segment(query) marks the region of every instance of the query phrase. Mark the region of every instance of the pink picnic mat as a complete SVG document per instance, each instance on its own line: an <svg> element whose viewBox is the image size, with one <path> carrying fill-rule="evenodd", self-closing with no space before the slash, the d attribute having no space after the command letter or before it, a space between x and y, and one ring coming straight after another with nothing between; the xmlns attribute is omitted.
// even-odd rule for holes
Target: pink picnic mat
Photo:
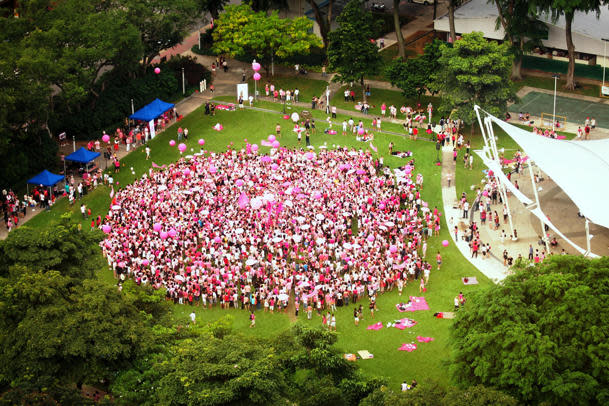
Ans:
<svg viewBox="0 0 609 406"><path fill-rule="evenodd" d="M397 349L400 351L406 351L411 352L417 349L417 345L415 344L409 343L405 343L399 348Z"/></svg>
<svg viewBox="0 0 609 406"><path fill-rule="evenodd" d="M396 304L396 307L398 311L402 312L422 310L429 310L429 307L424 297L410 297L410 304L405 306L400 306L400 304Z"/></svg>
<svg viewBox="0 0 609 406"><path fill-rule="evenodd" d="M379 330L383 328L383 326L382 322L377 322L379 323L376 323L367 327L367 330Z"/></svg>
<svg viewBox="0 0 609 406"><path fill-rule="evenodd" d="M394 325L392 326L401 330L412 327L418 323L414 320L406 318L402 318L404 319L396 320Z"/></svg>
<svg viewBox="0 0 609 406"><path fill-rule="evenodd" d="M477 278L475 277L462 277L461 279L464 285L473 285L478 284Z"/></svg>
<svg viewBox="0 0 609 406"><path fill-rule="evenodd" d="M430 342L434 340L435 339L431 337L427 337L417 336L416 338L418 342L425 343Z"/></svg>

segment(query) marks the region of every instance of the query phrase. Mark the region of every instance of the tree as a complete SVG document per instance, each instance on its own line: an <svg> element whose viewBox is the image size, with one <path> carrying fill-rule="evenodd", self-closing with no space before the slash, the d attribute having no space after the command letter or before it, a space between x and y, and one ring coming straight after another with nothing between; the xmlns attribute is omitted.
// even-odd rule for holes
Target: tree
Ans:
<svg viewBox="0 0 609 406"><path fill-rule="evenodd" d="M4 350L0 354L0 388L13 387L39 391L43 388L79 386L85 383L111 379L117 371L127 366L141 352L146 352L149 347L149 334L145 315L135 305L125 302L116 288L92 279L92 270L98 266L99 250L96 246L102 234L79 230L76 224L69 224L65 219L61 224L45 229L32 230L25 226L16 230L5 240L0 243L0 308L0 344Z"/></svg>
<svg viewBox="0 0 609 406"><path fill-rule="evenodd" d="M441 55L440 49L442 41L435 39L433 42L426 44L423 55L405 60L397 59L391 62L387 67L385 71L385 75L392 85L401 89L404 96L408 98L416 96L418 98L427 92L435 93L433 78L434 73L440 68L438 60Z"/></svg>
<svg viewBox="0 0 609 406"><path fill-rule="evenodd" d="M526 404L575 405L608 404L609 398L609 343L609 311L606 304L609 299L609 257L592 260L569 256L554 256L533 267L522 266L502 283L473 293L464 308L460 310L452 331L453 343L453 360L451 368L454 378L462 385L489 385L512 394Z"/></svg>
<svg viewBox="0 0 609 406"><path fill-rule="evenodd" d="M393 17L396 36L398 47L398 57L405 59L406 54L405 53L405 47L403 35L401 29L399 14L399 10L400 0L393 0ZM435 2L434 0L434 7L436 7Z"/></svg>
<svg viewBox="0 0 609 406"><path fill-rule="evenodd" d="M493 41L487 41L479 31L469 34L464 34L462 39L454 43L453 48L443 44L441 49L442 55L438 61L441 69L435 79L435 88L442 91L443 98L440 110L445 113L461 119L466 123L472 124L472 133L475 120L474 106L477 105L494 115L499 115L507 109L507 102L515 99L515 94L510 83L509 78L513 57L510 53L506 43L500 45Z"/></svg>
<svg viewBox="0 0 609 406"><path fill-rule="evenodd" d="M322 38L323 43L323 47L327 50L329 46L329 34L331 30L331 26L333 14L333 0L328 0L327 6L328 10L325 15L323 15L318 5L316 0L307 0L312 9L317 23L319 28L320 34Z"/></svg>
<svg viewBox="0 0 609 406"><path fill-rule="evenodd" d="M228 3L228 0L197 0L197 4L199 9L201 13L209 12L211 16L214 20L219 18L220 12L224 10L224 6Z"/></svg>
<svg viewBox="0 0 609 406"><path fill-rule="evenodd" d="M217 53L224 53L233 57L243 55L250 54L264 64L268 74L268 63L271 63L271 74L274 74L274 56L285 57L296 54L309 54L311 47L321 47L319 39L309 31L312 27L312 23L304 17L289 19L280 19L276 11L268 15L264 12L254 12L247 4L227 6L225 11L217 21L216 28L213 33L214 41L213 49Z"/></svg>
<svg viewBox="0 0 609 406"><path fill-rule="evenodd" d="M502 27L505 33L505 40L510 44L514 59L512 67L511 80L522 80L521 70L522 59L525 53L539 46L543 46L541 40L547 32L548 28L545 24L537 19L537 2L521 0L494 0L498 10L497 25Z"/></svg>
<svg viewBox="0 0 609 406"><path fill-rule="evenodd" d="M354 82L360 83L362 87L363 99L366 100L364 77L378 73L381 60L374 38L377 31L377 25L370 12L365 11L361 0L350 0L338 18L339 28L329 34L330 44L328 50L328 57L331 67L338 74L332 79L343 83Z"/></svg>
<svg viewBox="0 0 609 406"><path fill-rule="evenodd" d="M181 43L188 32L188 28L194 23L199 14L197 4L194 0L120 0L120 7L127 12L130 22L138 28L143 49L143 66L145 67L164 49L168 49Z"/></svg>
<svg viewBox="0 0 609 406"><path fill-rule="evenodd" d="M592 12L596 13L597 19L600 15L600 9L601 5L609 4L607 0L541 0L540 7L551 12L552 18L555 22L561 14L565 16L565 31L569 62L565 88L569 90L574 90L576 86L574 75L575 73L575 48L572 37L572 26L574 15L576 11L587 12Z"/></svg>

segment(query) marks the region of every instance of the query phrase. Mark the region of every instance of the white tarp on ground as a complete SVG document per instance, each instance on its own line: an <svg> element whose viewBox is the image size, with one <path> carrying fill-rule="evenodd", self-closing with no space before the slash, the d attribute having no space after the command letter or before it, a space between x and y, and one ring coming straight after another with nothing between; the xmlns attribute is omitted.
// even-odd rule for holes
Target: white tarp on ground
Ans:
<svg viewBox="0 0 609 406"><path fill-rule="evenodd" d="M516 127L488 114L487 116L517 142L536 165L549 176L570 198L584 216L594 223L609 228L609 210L607 210L609 199L609 187L607 187L609 179L609 139L590 141L576 141L558 140L534 134L530 131Z"/></svg>

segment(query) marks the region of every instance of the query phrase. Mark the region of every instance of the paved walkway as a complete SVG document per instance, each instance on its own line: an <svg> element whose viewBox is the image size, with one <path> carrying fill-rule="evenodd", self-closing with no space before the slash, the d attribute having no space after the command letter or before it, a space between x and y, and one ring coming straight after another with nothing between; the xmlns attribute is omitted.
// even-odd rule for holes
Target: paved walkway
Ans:
<svg viewBox="0 0 609 406"><path fill-rule="evenodd" d="M472 258L469 244L461 238L470 224L468 219L463 218L462 213L457 204L457 196L454 179L455 181L456 166L452 156L452 147L445 146L442 151L442 175L441 179L442 187L442 197L444 209L445 219L453 242L465 258L481 272L494 282L496 283L502 280L509 274L508 270L496 256L501 254L494 246L494 241L491 241L492 255L484 260L481 255L476 258ZM455 225L459 228L458 239L455 239L454 229ZM488 240L482 238L483 242L488 242Z"/></svg>

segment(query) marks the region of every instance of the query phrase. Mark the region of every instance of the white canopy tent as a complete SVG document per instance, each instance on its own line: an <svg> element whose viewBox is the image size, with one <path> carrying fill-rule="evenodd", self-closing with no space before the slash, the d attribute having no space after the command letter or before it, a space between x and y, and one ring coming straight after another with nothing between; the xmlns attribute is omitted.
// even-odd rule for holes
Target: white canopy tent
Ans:
<svg viewBox="0 0 609 406"><path fill-rule="evenodd" d="M476 106L475 107L487 146L485 149L496 149L490 157L482 157L483 161L495 172L499 164L495 158L498 156L491 124L496 124L521 146L531 160L555 182L571 199L586 219L586 225L589 221L609 229L609 211L606 206L609 201L609 190L606 186L609 179L609 140L579 141L558 140L538 135L510 124L488 113ZM559 232L554 225L550 223L540 207L535 187L536 208L528 207L542 222L555 231L567 242L573 246L579 251L590 255L588 226L586 226L587 241L587 250L583 250ZM525 196L514 195L526 205L531 205L532 201ZM507 182L502 177L499 181L512 191L511 182ZM485 117L485 128L480 117L481 112Z"/></svg>

